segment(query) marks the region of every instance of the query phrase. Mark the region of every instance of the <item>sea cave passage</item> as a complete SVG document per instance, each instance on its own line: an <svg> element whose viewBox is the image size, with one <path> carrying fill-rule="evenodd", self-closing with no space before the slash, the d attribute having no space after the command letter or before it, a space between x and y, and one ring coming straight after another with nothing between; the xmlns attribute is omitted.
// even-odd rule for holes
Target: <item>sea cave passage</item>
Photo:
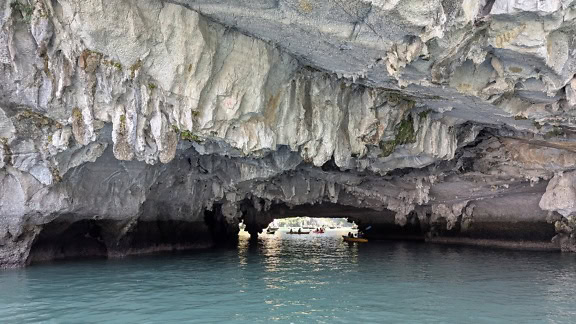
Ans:
<svg viewBox="0 0 576 324"><path fill-rule="evenodd" d="M337 236L360 232L366 239L414 239L423 240L425 229L421 229L416 216L409 223L403 226L395 225L395 213L386 210L380 211L329 203L288 206L284 204L275 204L267 208L256 208L253 200L243 202L241 223L229 223L225 218L220 204L215 204L211 209L204 212L203 218L194 218L194 221L174 220L167 214L154 220L140 220L79 219L73 215L63 215L48 223L41 226L31 241L29 253L26 259L28 264L53 260L91 258L115 258L129 255L197 249L221 245L235 246L242 235L256 238L260 235L269 238L281 238L284 234L289 235L290 229L296 234L323 234Z"/></svg>
<svg viewBox="0 0 576 324"><path fill-rule="evenodd" d="M387 210L375 210L330 203L306 204L289 207L283 204L272 205L266 212L254 210L252 203L243 212L240 235L249 235L254 239L261 235L271 235L278 231L279 233L288 232L313 232L321 228L332 230L339 229L349 229L353 227L355 231L358 230L364 237L372 239L413 240L424 240L424 234L428 228L422 228L417 216L409 217L409 222L403 226L396 224L394 212Z"/></svg>
<svg viewBox="0 0 576 324"><path fill-rule="evenodd" d="M276 219L271 223L268 226L260 235L265 235L267 238L272 237L280 237L286 235L328 234L337 235L351 233L357 234L358 230L358 226L346 218L325 218L302 216L294 217ZM239 236L250 236L250 233L245 230L246 228L245 224L241 223L240 228Z"/></svg>
<svg viewBox="0 0 576 324"><path fill-rule="evenodd" d="M276 239L316 237L320 235L339 237L348 233L359 234L366 240L408 240L455 244L488 245L515 248L553 250L554 224L538 222L505 222L487 219L482 222L477 214L476 223L466 224L460 219L449 227L446 218L437 218L430 222L431 215L426 212L419 214L412 212L399 224L396 213L387 209L377 210L330 203L291 205L279 203L266 206L265 201L250 199L240 205L241 217L232 221L226 217L223 205L215 204L200 215L176 221L171 213L165 213L153 219L114 220L110 219L83 219L73 215L63 215L46 224L39 226L26 237L22 236L23 248L30 248L23 257L27 264L53 260L87 258L116 258L130 255L198 249L217 246L236 247L241 237ZM291 234L310 234L309 236Z"/></svg>

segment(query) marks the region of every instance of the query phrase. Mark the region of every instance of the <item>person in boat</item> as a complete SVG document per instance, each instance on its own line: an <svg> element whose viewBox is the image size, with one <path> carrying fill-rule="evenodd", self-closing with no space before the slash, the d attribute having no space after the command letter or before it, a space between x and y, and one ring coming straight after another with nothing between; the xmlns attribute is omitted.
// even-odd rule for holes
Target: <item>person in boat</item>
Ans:
<svg viewBox="0 0 576 324"><path fill-rule="evenodd" d="M291 228L289 233L292 234L293 233L293 229Z"/></svg>
<svg viewBox="0 0 576 324"><path fill-rule="evenodd" d="M349 231L348 236L349 238L353 238L354 237L351 231L350 233Z"/></svg>
<svg viewBox="0 0 576 324"><path fill-rule="evenodd" d="M298 229L298 234L301 234L301 228Z"/></svg>

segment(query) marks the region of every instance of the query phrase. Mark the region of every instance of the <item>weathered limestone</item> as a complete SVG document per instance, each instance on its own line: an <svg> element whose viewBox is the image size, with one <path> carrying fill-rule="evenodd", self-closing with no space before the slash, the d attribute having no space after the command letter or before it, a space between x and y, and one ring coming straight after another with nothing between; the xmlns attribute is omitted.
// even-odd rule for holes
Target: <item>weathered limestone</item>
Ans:
<svg viewBox="0 0 576 324"><path fill-rule="evenodd" d="M374 238L410 237L436 241L576 251L574 218L576 145L574 141L576 1L342 1L266 0L236 1L181 0L159 1L0 0L0 267L21 266L33 261L90 255L116 257L130 254L208 246L234 237L242 220L255 235L275 218L307 214L350 217L365 228L372 225Z"/></svg>
<svg viewBox="0 0 576 324"><path fill-rule="evenodd" d="M559 213L563 217L560 217L554 222L557 234L554 239L560 246L563 251L567 251L576 252L576 225L575 221L576 209L576 175L574 172L564 173L560 172L551 179L539 204L541 209Z"/></svg>

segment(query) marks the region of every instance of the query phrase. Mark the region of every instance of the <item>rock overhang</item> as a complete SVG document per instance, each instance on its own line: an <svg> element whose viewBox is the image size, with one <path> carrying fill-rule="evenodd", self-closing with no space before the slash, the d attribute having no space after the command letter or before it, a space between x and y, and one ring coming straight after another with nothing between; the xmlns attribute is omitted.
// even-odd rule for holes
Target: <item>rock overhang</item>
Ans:
<svg viewBox="0 0 576 324"><path fill-rule="evenodd" d="M89 3L72 0L37 2L31 11L3 2L0 41L1 74L0 109L0 216L0 253L21 264L38 234L51 222L114 221L101 228L107 230L107 250L123 254L113 248L128 232L171 227L150 225L161 220L202 224L208 220L211 233L232 233L239 220L251 218L256 232L273 219L274 206L341 206L342 210L367 208L375 212L363 221L422 226L427 235L475 235L485 228L497 229L499 239L516 237L513 223L529 220L543 231L538 240L556 229L562 250L573 250L570 202L550 203L550 195L571 189L573 89L572 3L526 6L528 2L504 1L351 1L137 1ZM516 209L503 211L507 203Z"/></svg>
<svg viewBox="0 0 576 324"><path fill-rule="evenodd" d="M452 109L447 113L465 121L468 114L473 121L497 125L506 124L513 128L524 129L537 133L537 129L529 123L514 120L515 116L524 112L505 104L517 97L527 105L542 100L553 106L563 105L564 88L576 71L573 55L568 52L573 48L574 6L572 2L548 1L543 2L531 1L345 1L330 0L322 1L295 0L242 2L226 1L179 0L171 2L179 3L227 25L278 45L298 58L305 64L374 87L396 90L413 97L420 103L435 109ZM541 80L527 99L520 91L529 80ZM525 114L543 120L548 116ZM458 77L460 71L467 78L467 82ZM475 74L483 68L484 78Z"/></svg>

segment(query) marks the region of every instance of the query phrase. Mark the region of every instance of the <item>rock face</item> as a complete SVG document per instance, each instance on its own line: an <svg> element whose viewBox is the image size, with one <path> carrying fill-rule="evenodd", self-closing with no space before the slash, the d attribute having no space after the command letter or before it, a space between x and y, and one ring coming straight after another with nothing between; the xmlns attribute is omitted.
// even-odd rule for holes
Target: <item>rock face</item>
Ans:
<svg viewBox="0 0 576 324"><path fill-rule="evenodd" d="M434 242L485 244L514 247L576 251L576 144L572 120L576 115L576 1L462 0L458 1L220 0L127 0L123 1L37 0L0 0L0 267L22 266L33 261L82 256L113 256L207 246L233 238L242 219L254 235L275 218L306 215L353 218L374 238L415 237Z"/></svg>

